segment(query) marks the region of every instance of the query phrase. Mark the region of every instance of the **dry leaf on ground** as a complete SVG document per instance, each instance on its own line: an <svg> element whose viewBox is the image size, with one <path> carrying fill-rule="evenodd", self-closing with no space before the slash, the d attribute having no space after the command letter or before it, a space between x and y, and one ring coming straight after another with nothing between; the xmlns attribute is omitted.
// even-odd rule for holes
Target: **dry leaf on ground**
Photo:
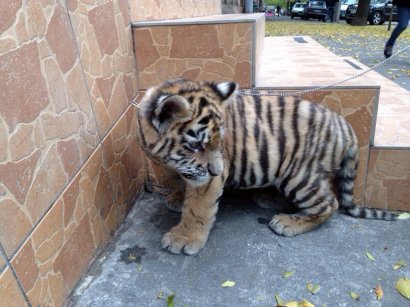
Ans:
<svg viewBox="0 0 410 307"><path fill-rule="evenodd" d="M315 284L307 283L307 290L313 294L315 294L320 291L321 287L317 284Z"/></svg>
<svg viewBox="0 0 410 307"><path fill-rule="evenodd" d="M301 302L295 301L288 302L283 305L279 305L285 307L315 307L315 305L314 305L308 301L304 299L305 300L299 301Z"/></svg>
<svg viewBox="0 0 410 307"><path fill-rule="evenodd" d="M384 294L382 289L380 285L378 285L373 289L375 289L375 293L377 300L380 300L383 296Z"/></svg>
<svg viewBox="0 0 410 307"><path fill-rule="evenodd" d="M393 265L393 269L396 270L401 268L407 266L407 262L404 260L402 259L398 261Z"/></svg>
<svg viewBox="0 0 410 307"><path fill-rule="evenodd" d="M375 259L373 255L371 253L367 252L366 251L366 255L370 260L375 261Z"/></svg>
<svg viewBox="0 0 410 307"><path fill-rule="evenodd" d="M350 291L349 294L354 300L359 300L360 296L356 293L352 291Z"/></svg>
<svg viewBox="0 0 410 307"><path fill-rule="evenodd" d="M285 304L285 302L280 298L278 294L276 294L275 297L276 303L277 301L277 306L284 306Z"/></svg>
<svg viewBox="0 0 410 307"><path fill-rule="evenodd" d="M230 281L228 280L226 281L221 284L221 287L233 287L235 286L235 282L234 281Z"/></svg>
<svg viewBox="0 0 410 307"><path fill-rule="evenodd" d="M283 273L283 277L286 278L288 278L294 274L294 272L290 271Z"/></svg>
<svg viewBox="0 0 410 307"><path fill-rule="evenodd" d="M410 300L410 279L405 277L404 278L400 278L396 283L396 288L399 292L401 295Z"/></svg>
<svg viewBox="0 0 410 307"><path fill-rule="evenodd" d="M404 213L399 214L397 218L398 219L404 220L405 219L409 219L410 217L410 213L406 212L402 212Z"/></svg>

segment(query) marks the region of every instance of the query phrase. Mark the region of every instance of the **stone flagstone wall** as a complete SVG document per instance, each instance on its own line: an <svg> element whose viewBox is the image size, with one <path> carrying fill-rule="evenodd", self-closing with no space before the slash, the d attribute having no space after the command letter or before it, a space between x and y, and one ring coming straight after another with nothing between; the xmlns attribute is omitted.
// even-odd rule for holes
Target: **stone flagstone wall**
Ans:
<svg viewBox="0 0 410 307"><path fill-rule="evenodd" d="M134 29L134 40L136 53L137 65L139 72L139 84L141 89L145 89L169 79L180 77L192 80L227 81L234 80L244 87L252 87L251 73L252 63L252 23L243 23L217 24L139 27ZM184 44L187 40L190 44ZM197 35L199 31L201 35Z"/></svg>
<svg viewBox="0 0 410 307"><path fill-rule="evenodd" d="M373 207L391 210L410 211L410 149L378 148L373 148L370 150L369 167L366 185L365 203Z"/></svg>
<svg viewBox="0 0 410 307"><path fill-rule="evenodd" d="M139 195L146 177L145 159L135 140L135 109L129 106L129 101L138 91L130 21L129 0L12 0L0 2L0 240L0 306L44 305L61 306L98 251L102 249L129 209L133 199Z"/></svg>

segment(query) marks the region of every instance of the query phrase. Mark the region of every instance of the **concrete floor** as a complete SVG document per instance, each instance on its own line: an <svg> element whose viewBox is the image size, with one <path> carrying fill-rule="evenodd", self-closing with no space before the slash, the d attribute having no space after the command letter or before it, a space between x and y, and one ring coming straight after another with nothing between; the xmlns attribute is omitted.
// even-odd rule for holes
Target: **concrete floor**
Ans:
<svg viewBox="0 0 410 307"><path fill-rule="evenodd" d="M233 194L223 198L214 228L204 249L197 256L174 255L161 249L161 239L164 233L179 221L179 214L168 211L162 198L155 194L146 194L141 201L137 202L106 251L101 254L70 299L68 306L167 306L167 298L171 293L175 294L175 306L276 306L275 293L286 301L306 299L317 306L410 306L410 302L401 296L395 288L397 278L410 276L410 219L392 222L356 219L337 214L321 227L315 231L292 238L286 238L274 234L266 224L273 214L273 210L258 208L248 197L241 194ZM376 298L373 288L380 283L385 295L379 302ZM305 288L308 282L320 285L320 291L314 295ZM394 271L392 265L400 259L406 260L409 265ZM221 284L227 280L235 281L236 285L231 288L222 288ZM350 297L349 290L359 294L360 298L357 302ZM291 277L284 278L283 273L288 271L295 272ZM375 257L373 262L365 255L368 251Z"/></svg>

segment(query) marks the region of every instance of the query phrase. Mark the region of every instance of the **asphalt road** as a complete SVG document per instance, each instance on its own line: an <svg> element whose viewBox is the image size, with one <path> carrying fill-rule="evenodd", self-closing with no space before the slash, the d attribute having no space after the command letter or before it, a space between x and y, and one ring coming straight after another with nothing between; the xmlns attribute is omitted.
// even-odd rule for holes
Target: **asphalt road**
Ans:
<svg viewBox="0 0 410 307"><path fill-rule="evenodd" d="M384 45L391 33L386 31L386 37L375 37L373 36L365 38L357 35L349 35L343 34L344 40L336 36L332 37L321 35L312 35L310 36L339 56L349 56L354 58L369 67L371 67L385 59L383 53ZM410 92L410 48L396 57L392 58L385 64L376 69L377 72L390 79ZM305 21L298 18L292 19L287 16L283 16L270 19L267 22L285 21L310 24L314 23L319 24L323 24L323 22L312 20ZM410 45L410 39L400 36L394 48L394 52L401 50ZM392 31L396 25L393 21L391 31ZM345 24L344 19L339 22ZM409 27L406 31L410 31Z"/></svg>

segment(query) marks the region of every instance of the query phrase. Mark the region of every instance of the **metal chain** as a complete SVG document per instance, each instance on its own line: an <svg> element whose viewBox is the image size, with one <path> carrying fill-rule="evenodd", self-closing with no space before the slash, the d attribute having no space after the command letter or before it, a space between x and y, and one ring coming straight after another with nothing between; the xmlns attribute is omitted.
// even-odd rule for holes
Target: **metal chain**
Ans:
<svg viewBox="0 0 410 307"><path fill-rule="evenodd" d="M262 90L247 89L238 91L238 95L243 96L280 96L284 97L289 96L299 96L310 93L326 89L346 82L355 79L364 75L373 70L374 70L380 66L385 64L393 58L397 56L405 51L410 48L410 44L408 46L398 51L391 55L391 56L358 74L340 81L335 82L330 84L306 90L301 91L283 92L268 90Z"/></svg>
<svg viewBox="0 0 410 307"><path fill-rule="evenodd" d="M274 91L270 90L261 90L247 89L238 91L238 95L243 96L280 96L284 97L289 96L299 96L310 93L326 89L343 83L357 78L361 76L366 74L371 71L374 70L380 66L385 64L393 58L397 56L405 51L410 48L410 44L408 46L400 50L395 53L390 57L386 59L356 75L330 84L310 89L301 91L283 92ZM130 102L133 106L139 109L140 107L138 101L140 94L139 92Z"/></svg>
<svg viewBox="0 0 410 307"><path fill-rule="evenodd" d="M140 106L138 102L137 102L140 95L140 92L138 92L136 96L132 99L130 103L135 107L135 108L140 109Z"/></svg>

